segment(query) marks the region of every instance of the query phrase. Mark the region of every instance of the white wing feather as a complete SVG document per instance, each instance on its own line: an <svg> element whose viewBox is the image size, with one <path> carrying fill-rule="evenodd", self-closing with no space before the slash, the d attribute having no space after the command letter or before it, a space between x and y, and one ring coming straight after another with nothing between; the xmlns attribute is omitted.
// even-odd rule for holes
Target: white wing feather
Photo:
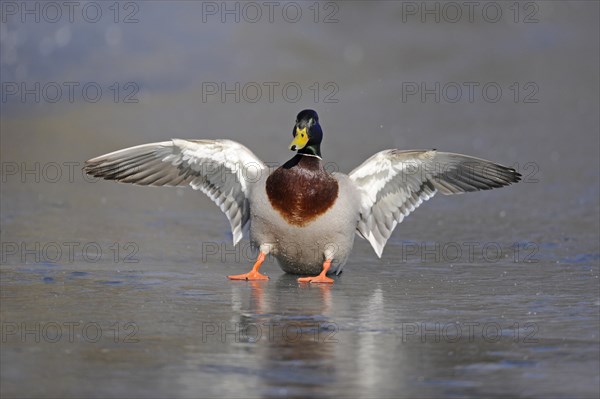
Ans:
<svg viewBox="0 0 600 399"><path fill-rule="evenodd" d="M141 185L160 186L190 186L201 191L217 204L226 215L231 225L234 245L242 239L244 227L249 219L249 211L248 198L251 186L267 169L263 162L244 146L232 140L191 140L173 139L169 141L141 145L117 151L88 160L84 169L90 175L116 181Z"/></svg>
<svg viewBox="0 0 600 399"><path fill-rule="evenodd" d="M459 154L423 150L401 151L392 149L379 152L368 159L348 175L358 188L361 195L361 216L356 232L370 242L376 253L380 258L387 241L398 224L425 201L431 198L439 191L447 195L495 188L504 186L520 180L520 175L513 169L484 160Z"/></svg>

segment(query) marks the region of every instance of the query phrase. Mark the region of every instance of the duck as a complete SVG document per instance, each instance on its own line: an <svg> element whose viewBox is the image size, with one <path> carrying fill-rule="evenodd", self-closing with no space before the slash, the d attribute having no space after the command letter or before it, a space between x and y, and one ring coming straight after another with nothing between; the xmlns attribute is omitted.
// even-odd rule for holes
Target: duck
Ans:
<svg viewBox="0 0 600 399"><path fill-rule="evenodd" d="M504 187L521 180L521 176L515 169L482 159L460 154L430 150L410 150L388 149L378 152L347 174L326 171L321 153L323 132L316 110L306 109L298 113L292 131L293 139L288 148L296 154L279 168L270 168L241 143L225 139L181 139L145 144L123 149L93 158L85 162L84 172L93 177L146 186L189 186L204 193L221 209L230 223L234 245L238 245L247 231L251 244L260 251L252 269L247 273L227 276L232 280L257 281L269 279L258 271L268 255L275 256L283 272L299 275L298 282L333 284L332 274L339 275L350 255L357 235L370 243L377 256L381 258L385 246L396 226L423 203L438 193L450 195Z"/></svg>

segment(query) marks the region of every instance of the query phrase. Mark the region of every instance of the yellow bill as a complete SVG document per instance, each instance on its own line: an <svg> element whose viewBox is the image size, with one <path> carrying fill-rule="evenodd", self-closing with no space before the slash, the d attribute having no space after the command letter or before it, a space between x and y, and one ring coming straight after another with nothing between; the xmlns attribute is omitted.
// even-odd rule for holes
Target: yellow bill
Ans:
<svg viewBox="0 0 600 399"><path fill-rule="evenodd" d="M293 140L290 145L290 150L294 151L299 150L305 147L307 144L309 140L308 134L306 130L306 127L302 128L303 129L296 128L296 135L295 135Z"/></svg>

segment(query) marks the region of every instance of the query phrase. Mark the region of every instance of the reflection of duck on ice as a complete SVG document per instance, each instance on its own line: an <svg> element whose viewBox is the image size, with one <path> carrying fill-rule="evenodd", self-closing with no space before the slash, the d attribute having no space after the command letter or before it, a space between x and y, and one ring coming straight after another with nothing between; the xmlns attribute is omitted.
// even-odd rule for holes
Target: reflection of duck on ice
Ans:
<svg viewBox="0 0 600 399"><path fill-rule="evenodd" d="M289 275L281 275L274 286L264 284L258 281L251 281L246 285L232 287L232 299L233 307L232 312L239 315L239 321L237 318L224 326L215 326L217 331L228 331L237 334L236 338L243 342L254 342L267 341L272 345L281 345L285 346L296 343L328 343L337 342L338 325L324 315L331 314L331 285L321 285L299 290L292 284L294 278ZM289 307L289 302L296 303L303 303L301 307Z"/></svg>

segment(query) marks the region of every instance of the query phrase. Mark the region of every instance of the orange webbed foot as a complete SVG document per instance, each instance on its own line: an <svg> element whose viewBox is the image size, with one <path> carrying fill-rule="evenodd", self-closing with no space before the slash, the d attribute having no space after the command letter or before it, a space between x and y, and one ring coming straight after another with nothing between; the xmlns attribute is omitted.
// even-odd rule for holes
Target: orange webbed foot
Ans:
<svg viewBox="0 0 600 399"><path fill-rule="evenodd" d="M251 271L247 273L238 275L233 275L227 277L231 280L236 280L255 281L268 280L269 277L258 272L259 269L266 257L266 253L260 251L258 258Z"/></svg>
<svg viewBox="0 0 600 399"><path fill-rule="evenodd" d="M320 274L320 275L312 277L308 277L298 278L298 282L303 283L318 283L333 284L334 280L324 275Z"/></svg>
<svg viewBox="0 0 600 399"><path fill-rule="evenodd" d="M333 284L334 280L326 276L326 274L329 269L331 265L331 260L327 259L324 263L322 272L319 275L311 277L307 277L299 278L298 281L300 283L316 283Z"/></svg>
<svg viewBox="0 0 600 399"><path fill-rule="evenodd" d="M230 280L241 280L252 281L267 280L270 278L269 277L258 272L254 272L252 271L247 273L243 274L227 276Z"/></svg>

